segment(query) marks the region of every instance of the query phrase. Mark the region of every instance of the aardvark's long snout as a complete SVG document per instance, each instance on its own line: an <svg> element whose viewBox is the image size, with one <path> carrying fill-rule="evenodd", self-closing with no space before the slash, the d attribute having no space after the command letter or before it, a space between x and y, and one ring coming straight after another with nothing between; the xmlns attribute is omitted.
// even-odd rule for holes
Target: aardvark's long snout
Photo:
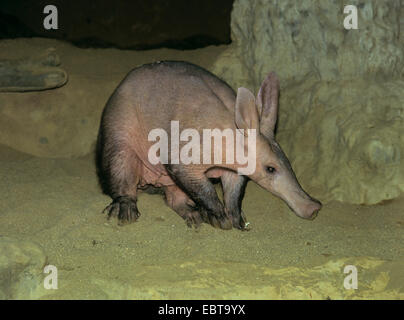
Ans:
<svg viewBox="0 0 404 320"><path fill-rule="evenodd" d="M305 192L302 190L297 193L292 197L288 199L285 199L290 208L300 217L307 219L314 219L322 207L321 202L311 197Z"/></svg>
<svg viewBox="0 0 404 320"><path fill-rule="evenodd" d="M315 218L322 207L322 204L317 200L313 199L311 200L299 207L293 210L297 215L303 218L308 219L313 219Z"/></svg>
<svg viewBox="0 0 404 320"><path fill-rule="evenodd" d="M269 189L270 191L279 197L284 200L291 210L298 216L302 218L309 219L314 219L319 211L322 207L321 202L313 198L308 194L304 191L294 176L295 175L289 175L288 179L279 179L277 184L275 185L275 189Z"/></svg>

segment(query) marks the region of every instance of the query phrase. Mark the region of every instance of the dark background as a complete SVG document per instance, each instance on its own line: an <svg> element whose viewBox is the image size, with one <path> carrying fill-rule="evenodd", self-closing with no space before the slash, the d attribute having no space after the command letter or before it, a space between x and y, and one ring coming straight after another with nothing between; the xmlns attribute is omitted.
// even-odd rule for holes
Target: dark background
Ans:
<svg viewBox="0 0 404 320"><path fill-rule="evenodd" d="M232 6L234 0L166 0L85 0L81 1L63 0L0 0L0 39L24 37L43 37L60 39L69 41L80 47L115 47L125 49L150 49L164 47L179 49L194 49L211 45L230 44L230 17ZM50 4L55 5L58 10L58 30L46 30L43 26L43 20L47 14L43 14L44 7Z"/></svg>

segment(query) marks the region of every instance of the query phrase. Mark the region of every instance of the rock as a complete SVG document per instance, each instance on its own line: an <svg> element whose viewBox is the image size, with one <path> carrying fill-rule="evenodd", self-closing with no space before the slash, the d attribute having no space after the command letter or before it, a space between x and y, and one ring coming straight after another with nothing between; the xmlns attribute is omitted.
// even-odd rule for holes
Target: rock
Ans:
<svg viewBox="0 0 404 320"><path fill-rule="evenodd" d="M43 269L47 259L43 251L39 246L29 242L21 241L1 236L0 237L0 300L9 299L36 299L43 294Z"/></svg>
<svg viewBox="0 0 404 320"><path fill-rule="evenodd" d="M278 140L283 145L302 184L324 201L335 200L357 204L373 204L399 196L404 190L404 162L402 158L404 153L404 89L404 80L383 81L353 80L327 82L323 81L309 81L302 84L286 88L283 92L279 122Z"/></svg>
<svg viewBox="0 0 404 320"><path fill-rule="evenodd" d="M309 193L322 200L336 200L359 204L372 204L396 197L404 190L404 172L401 158L404 153L404 89L404 36L400 29L400 0L383 2L375 0L350 2L358 7L359 30L344 30L343 0L322 2L309 0L295 1L264 1L256 0L248 2L236 0L233 7L231 27L233 44L216 61L212 70L236 88L242 86L257 90L261 82L269 71L276 70L281 80L281 92L278 128L278 137L304 186L308 189Z"/></svg>
<svg viewBox="0 0 404 320"><path fill-rule="evenodd" d="M38 59L27 58L27 59L14 60L10 59L0 60L0 92L16 92L37 91L57 88L64 85L67 81L67 74L63 69L56 67L61 63L58 56L55 52L48 51L48 53Z"/></svg>
<svg viewBox="0 0 404 320"><path fill-rule="evenodd" d="M0 93L1 115L0 119L1 133L0 142L23 152L42 157L58 158L63 157L79 157L87 154L93 150L101 116L102 109L114 88L114 84L102 79L92 79L82 78L70 74L68 84L56 90L22 93L24 94L6 93Z"/></svg>
<svg viewBox="0 0 404 320"><path fill-rule="evenodd" d="M123 282L100 279L93 279L92 284L105 293L107 299L252 299L404 299L404 289L402 279L402 272L403 262L389 262L369 257L336 259L310 268L302 267L288 267L276 269L266 266L244 263L212 261L194 261L184 262L179 265L164 265L144 266L143 271L134 282ZM345 289L344 280L351 272L345 274L344 270L347 265L356 266L358 278L358 289ZM250 281L244 281L247 273L254 273L255 277L249 277ZM178 280L178 274L182 275Z"/></svg>
<svg viewBox="0 0 404 320"><path fill-rule="evenodd" d="M269 70L276 70L283 82L300 81L312 78L319 80L333 80L381 74L391 77L404 75L404 43L400 29L400 0L385 2L374 0L363 2L357 0L350 3L358 6L358 30L346 30L343 26L345 15L343 11L345 2L341 0L323 1L304 0L296 2L292 0L280 1L268 1L255 0L247 2L235 0L231 18L232 45L230 50L234 53L225 53L217 63L215 68L220 74L222 65L230 65L226 61L227 57L233 55L239 59L238 65L244 68L253 86L257 88Z"/></svg>

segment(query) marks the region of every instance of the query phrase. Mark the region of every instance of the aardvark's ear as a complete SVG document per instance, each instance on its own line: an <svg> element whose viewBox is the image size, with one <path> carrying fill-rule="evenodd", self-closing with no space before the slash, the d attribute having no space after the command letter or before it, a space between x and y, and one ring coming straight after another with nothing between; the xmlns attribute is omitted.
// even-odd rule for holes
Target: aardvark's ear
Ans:
<svg viewBox="0 0 404 320"><path fill-rule="evenodd" d="M275 127L277 120L278 107L279 89L279 81L277 76L275 72L271 72L266 78L263 82L259 90L257 97L257 106L260 119L260 131L264 136L273 135Z"/></svg>
<svg viewBox="0 0 404 320"><path fill-rule="evenodd" d="M246 135L248 129L254 129L259 130L259 121L258 114L255 101L255 97L251 91L242 87L238 89L236 100L235 109L235 123L238 129L244 129L244 134Z"/></svg>

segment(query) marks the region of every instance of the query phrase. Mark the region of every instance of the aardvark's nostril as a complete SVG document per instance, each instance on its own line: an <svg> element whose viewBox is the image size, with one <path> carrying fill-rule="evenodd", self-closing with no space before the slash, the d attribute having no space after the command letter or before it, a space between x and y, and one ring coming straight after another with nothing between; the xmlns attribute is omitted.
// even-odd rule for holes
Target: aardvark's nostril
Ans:
<svg viewBox="0 0 404 320"><path fill-rule="evenodd" d="M320 209L316 210L312 213L312 214L310 218L312 220L313 220L317 217L318 213L320 210Z"/></svg>

